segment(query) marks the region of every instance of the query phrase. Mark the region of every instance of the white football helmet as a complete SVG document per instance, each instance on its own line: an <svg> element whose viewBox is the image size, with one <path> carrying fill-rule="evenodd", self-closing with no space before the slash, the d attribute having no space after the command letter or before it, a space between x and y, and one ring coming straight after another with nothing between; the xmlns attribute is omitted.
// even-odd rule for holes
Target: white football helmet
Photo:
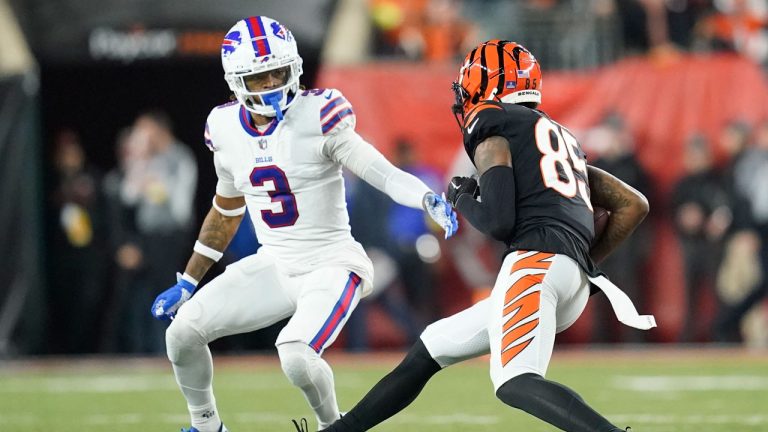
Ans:
<svg viewBox="0 0 768 432"><path fill-rule="evenodd" d="M297 44L291 32L277 21L264 16L254 16L238 21L227 33L222 43L221 57L226 80L230 89L239 101L248 111L265 116L282 118L282 112L292 104L299 89L299 79L302 73L302 60L298 53ZM255 82L268 82L278 76L281 82L276 88L273 81L261 89L246 86L246 81ZM264 80L262 74L270 71L271 78Z"/></svg>

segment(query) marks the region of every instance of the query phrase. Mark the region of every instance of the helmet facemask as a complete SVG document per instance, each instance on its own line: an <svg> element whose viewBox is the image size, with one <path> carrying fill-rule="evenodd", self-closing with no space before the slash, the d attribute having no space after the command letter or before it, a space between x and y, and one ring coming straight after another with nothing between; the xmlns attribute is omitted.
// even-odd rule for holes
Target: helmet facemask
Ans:
<svg viewBox="0 0 768 432"><path fill-rule="evenodd" d="M255 70L248 73L226 74L225 77L230 89L235 95L238 101L249 111L260 115L282 119L282 113L293 101L299 89L299 78L302 73L301 59L297 58L283 63L275 61L276 67ZM282 79L276 86L262 85L270 80L273 84L278 81L278 71L285 71Z"/></svg>
<svg viewBox="0 0 768 432"><path fill-rule="evenodd" d="M452 84L452 90L454 94L455 101L452 107L452 111L456 120L460 127L463 127L463 124L465 112L464 108L465 102L469 95L465 89L461 86L459 82L455 81Z"/></svg>

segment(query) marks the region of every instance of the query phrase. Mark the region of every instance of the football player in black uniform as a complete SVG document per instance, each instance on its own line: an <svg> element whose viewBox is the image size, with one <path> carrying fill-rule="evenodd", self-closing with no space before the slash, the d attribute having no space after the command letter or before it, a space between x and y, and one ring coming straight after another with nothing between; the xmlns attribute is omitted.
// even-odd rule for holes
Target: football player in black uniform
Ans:
<svg viewBox="0 0 768 432"><path fill-rule="evenodd" d="M594 263L604 258L635 229L648 212L648 203L641 194L609 174L587 165L585 156L572 133L536 109L541 100L541 72L535 57L520 44L493 39L478 46L467 55L454 88L456 99L454 110L463 132L465 149L479 173L479 183L472 178L454 177L446 192L449 200L477 229L507 244L508 249L490 297L457 314L429 325L398 367L378 383L349 413L324 431L366 431L403 409L414 400L429 379L444 367L490 352L491 375L497 397L508 405L527 412L563 430L574 432L610 432L623 431L587 405L573 390L544 378L552 353L555 335L575 322L585 308L592 284L606 293L622 323L646 329L656 326L652 316L639 316L628 298L599 272ZM593 204L611 211L606 229L594 245ZM306 424L294 422L299 430Z"/></svg>

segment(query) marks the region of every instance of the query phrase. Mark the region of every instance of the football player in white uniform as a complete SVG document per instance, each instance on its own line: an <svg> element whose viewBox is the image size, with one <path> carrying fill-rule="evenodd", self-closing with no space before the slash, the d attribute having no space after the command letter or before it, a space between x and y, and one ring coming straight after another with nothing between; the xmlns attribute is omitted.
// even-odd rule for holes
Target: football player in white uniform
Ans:
<svg viewBox="0 0 768 432"><path fill-rule="evenodd" d="M191 257L177 284L159 295L152 306L152 315L160 320L174 319L166 332L167 352L191 416L191 432L225 432L212 391L212 359L207 343L224 336L258 330L291 316L276 342L282 368L291 383L300 388L315 414L320 429L340 418L335 394L332 370L320 355L335 339L355 306L372 289L372 266L361 245L351 237L341 169L345 167L401 204L425 210L445 231L446 238L457 230L456 216L449 204L415 177L395 167L354 131L355 117L352 106L337 89L300 90L299 81L303 67L292 32L273 19L257 15L237 22L225 37L222 46L222 61L226 80L237 100L212 109L206 124L205 141L213 153L218 182L211 209L203 223ZM248 208L261 246L258 253L234 263L192 297L201 278L222 255Z"/></svg>

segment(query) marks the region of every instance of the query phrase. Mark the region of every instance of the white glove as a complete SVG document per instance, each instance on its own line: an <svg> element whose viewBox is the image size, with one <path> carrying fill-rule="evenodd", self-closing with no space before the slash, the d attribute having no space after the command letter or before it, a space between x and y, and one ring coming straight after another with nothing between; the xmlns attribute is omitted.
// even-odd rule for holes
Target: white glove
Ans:
<svg viewBox="0 0 768 432"><path fill-rule="evenodd" d="M426 211L432 219L444 229L446 239L450 237L457 231L458 227L457 215L450 204L445 200L445 196L439 196L433 192L429 192L424 196L423 205Z"/></svg>

